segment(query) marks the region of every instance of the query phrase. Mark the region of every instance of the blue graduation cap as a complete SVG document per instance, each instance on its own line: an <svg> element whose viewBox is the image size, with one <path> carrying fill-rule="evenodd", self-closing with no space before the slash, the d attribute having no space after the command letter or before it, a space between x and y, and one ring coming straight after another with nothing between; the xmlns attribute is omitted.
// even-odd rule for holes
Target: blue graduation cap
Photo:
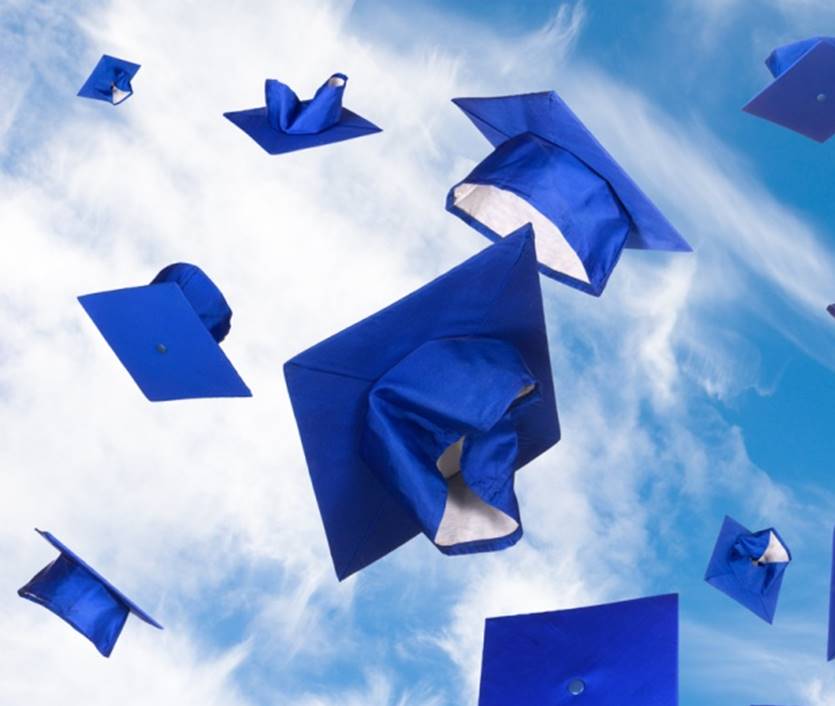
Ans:
<svg viewBox="0 0 835 706"><path fill-rule="evenodd" d="M117 106L133 94L131 81L139 69L140 65L107 55L103 55L91 74L78 92L78 96L92 99L106 101Z"/></svg>
<svg viewBox="0 0 835 706"><path fill-rule="evenodd" d="M103 656L109 657L130 613L158 629L164 628L85 562L50 533L35 530L59 551L60 555L37 574L24 586L18 590L18 595L46 607L68 623L92 642Z"/></svg>
<svg viewBox="0 0 835 706"><path fill-rule="evenodd" d="M788 128L819 142L826 142L835 132L835 37L815 37L776 48L766 60L766 64L775 80L743 107L744 111Z"/></svg>
<svg viewBox="0 0 835 706"><path fill-rule="evenodd" d="M341 580L382 557L422 532L446 555L499 550L516 543L523 533L513 486L514 472L555 444L560 436L532 233L527 226L396 303L303 352L285 364L285 376L337 576Z"/></svg>
<svg viewBox="0 0 835 706"><path fill-rule="evenodd" d="M828 638L827 661L835 660L835 531L833 534L833 546L832 569L830 595L829 620L829 633Z"/></svg>
<svg viewBox="0 0 835 706"><path fill-rule="evenodd" d="M350 139L382 131L375 124L342 107L342 97L348 80L346 75L337 73L331 76L318 90L312 99L302 102L288 86L274 79L268 79L265 83L266 107L227 113L223 115L244 131L270 154L279 154Z"/></svg>
<svg viewBox="0 0 835 706"><path fill-rule="evenodd" d="M835 317L835 303L827 306L827 310L830 315L834 317Z"/></svg>
<svg viewBox="0 0 835 706"><path fill-rule="evenodd" d="M530 94L489 98L458 98L453 100L496 149L448 193L446 208L494 242L528 222L533 225L540 268L545 275L599 297L624 248L678 251L692 251L690 246L554 91Z"/></svg>
<svg viewBox="0 0 835 706"><path fill-rule="evenodd" d="M230 329L231 310L219 289L199 267L184 263L176 263L163 269L149 285L80 296L78 300L147 398L152 401L212 397L250 397L251 393L219 346Z"/></svg>
<svg viewBox="0 0 835 706"><path fill-rule="evenodd" d="M726 516L705 575L705 581L741 604L769 623L773 623L784 573L791 559L791 553L776 530L771 528L753 533L731 518Z"/></svg>
<svg viewBox="0 0 835 706"><path fill-rule="evenodd" d="M636 704L674 706L678 703L678 595L671 594L597 606L515 616L487 618L485 626L479 706L526 706L582 704L586 706L623 706Z"/></svg>

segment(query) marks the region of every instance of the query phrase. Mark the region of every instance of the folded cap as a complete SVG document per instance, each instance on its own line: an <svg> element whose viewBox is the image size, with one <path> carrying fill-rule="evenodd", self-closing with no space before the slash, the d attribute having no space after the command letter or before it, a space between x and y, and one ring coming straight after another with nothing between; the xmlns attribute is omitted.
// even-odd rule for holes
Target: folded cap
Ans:
<svg viewBox="0 0 835 706"><path fill-rule="evenodd" d="M285 84L273 79L265 80L265 107L225 113L225 117L243 130L270 154L278 154L341 141L381 131L377 126L352 112L342 107L342 99L348 79L346 75L337 73L331 76L317 91L312 100L300 101L295 93Z"/></svg>
<svg viewBox="0 0 835 706"><path fill-rule="evenodd" d="M370 564L422 532L445 554L499 550L516 542L523 532L513 488L514 472L559 441L559 430L532 235L528 226L394 304L293 358L285 364L285 376L336 572L340 580Z"/></svg>
<svg viewBox="0 0 835 706"><path fill-rule="evenodd" d="M835 660L835 533L833 533L833 549L831 577L829 616L829 627L827 657L828 661Z"/></svg>
<svg viewBox="0 0 835 706"><path fill-rule="evenodd" d="M529 221L533 225L541 270L547 275L594 295L601 294L623 248L690 251L690 246L572 112L554 91L493 98L458 98L453 101L496 148L467 178L452 188L447 198L447 209L494 241Z"/></svg>
<svg viewBox="0 0 835 706"><path fill-rule="evenodd" d="M744 111L791 129L819 142L826 142L835 132L835 37L816 37L776 48L765 61L775 80L745 106Z"/></svg>
<svg viewBox="0 0 835 706"><path fill-rule="evenodd" d="M725 518L705 575L706 581L750 610L767 622L772 623L776 609L784 573L791 560L791 553L777 531L772 528L752 533L730 517Z"/></svg>
<svg viewBox="0 0 835 706"><path fill-rule="evenodd" d="M80 296L78 300L147 398L152 401L208 397L231 397L252 396L250 392L218 345L229 331L232 312L219 289L197 266L177 262L163 269L149 285Z"/></svg>
<svg viewBox="0 0 835 706"><path fill-rule="evenodd" d="M567 706L573 704L588 706L623 706L637 704L675 706L678 702L678 595L672 594L590 607L486 619L485 628L479 706Z"/></svg>
<svg viewBox="0 0 835 706"><path fill-rule="evenodd" d="M91 641L103 656L109 657L130 613L160 630L164 628L73 552L47 531L35 530L60 552L60 556L34 576L18 593L22 597L44 606L67 622Z"/></svg>
<svg viewBox="0 0 835 706"><path fill-rule="evenodd" d="M139 69L140 65L107 55L103 55L77 95L82 97L109 102L114 105L118 105L132 95L133 91L131 84L132 79Z"/></svg>

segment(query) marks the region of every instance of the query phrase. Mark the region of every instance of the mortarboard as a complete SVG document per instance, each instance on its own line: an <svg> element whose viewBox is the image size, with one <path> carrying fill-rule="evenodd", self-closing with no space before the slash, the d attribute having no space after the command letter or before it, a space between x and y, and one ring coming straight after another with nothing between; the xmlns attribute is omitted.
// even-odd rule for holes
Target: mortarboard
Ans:
<svg viewBox="0 0 835 706"><path fill-rule="evenodd" d="M225 113L224 116L244 131L270 154L279 154L350 139L382 131L379 127L358 115L342 107L342 98L348 78L343 74L334 74L320 87L312 99L302 102L288 86L274 79L268 79L265 83L266 107Z"/></svg>
<svg viewBox="0 0 835 706"><path fill-rule="evenodd" d="M835 317L835 304L831 304L827 306L827 310L830 315L834 317Z"/></svg>
<svg viewBox="0 0 835 706"><path fill-rule="evenodd" d="M86 81L79 91L78 96L92 99L106 101L114 105L118 105L132 95L133 91L131 84L132 79L139 69L140 65L107 55L103 55Z"/></svg>
<svg viewBox="0 0 835 706"><path fill-rule="evenodd" d="M230 329L231 310L219 289L197 266L178 262L163 269L149 285L80 296L78 300L147 398L152 401L210 397L249 397L251 393L219 346Z"/></svg>
<svg viewBox="0 0 835 706"><path fill-rule="evenodd" d="M672 594L596 606L524 615L488 618L485 625L479 706L526 706L583 704L587 706L620 706L638 704L649 706L675 706L678 702L678 595Z"/></svg>
<svg viewBox="0 0 835 706"><path fill-rule="evenodd" d="M827 661L835 660L835 533L833 533L833 549L831 577L829 616L829 627L827 657Z"/></svg>
<svg viewBox="0 0 835 706"><path fill-rule="evenodd" d="M341 580L382 557L422 532L446 555L500 550L517 542L523 531L513 487L514 472L555 444L560 436L532 233L527 226L396 303L294 357L285 364L285 376L337 576Z"/></svg>
<svg viewBox="0 0 835 706"><path fill-rule="evenodd" d="M735 600L769 623L773 622L784 573L791 559L791 553L776 530L772 528L753 533L726 515L705 575L705 581Z"/></svg>
<svg viewBox="0 0 835 706"><path fill-rule="evenodd" d="M492 98L458 98L453 100L496 149L448 194L446 208L493 241L529 222L533 225L541 271L547 276L599 297L624 248L678 251L691 251L690 246L554 91Z"/></svg>
<svg viewBox="0 0 835 706"><path fill-rule="evenodd" d="M91 641L103 656L109 657L129 614L133 614L145 622L159 629L164 628L73 552L47 531L35 530L59 551L60 555L37 574L23 587L17 591L20 596L46 607L68 623Z"/></svg>
<svg viewBox="0 0 835 706"><path fill-rule="evenodd" d="M743 107L744 111L791 129L819 142L826 142L835 132L835 37L814 37L775 49L765 62L775 80Z"/></svg>

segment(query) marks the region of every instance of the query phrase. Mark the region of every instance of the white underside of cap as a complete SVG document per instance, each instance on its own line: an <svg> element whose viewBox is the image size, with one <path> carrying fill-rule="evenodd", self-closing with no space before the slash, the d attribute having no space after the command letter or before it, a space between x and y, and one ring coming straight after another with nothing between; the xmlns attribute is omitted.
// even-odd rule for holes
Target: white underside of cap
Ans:
<svg viewBox="0 0 835 706"><path fill-rule="evenodd" d="M534 207L515 193L490 185L463 183L454 188L453 195L454 205L502 237L506 236L528 223L533 227L538 261L549 268L585 283L591 284L583 263L557 226Z"/></svg>
<svg viewBox="0 0 835 706"><path fill-rule="evenodd" d="M756 562L760 564L779 563L788 563L790 558L787 550L774 532L770 532L769 543L764 553Z"/></svg>
<svg viewBox="0 0 835 706"><path fill-rule="evenodd" d="M469 488L460 472L461 459L465 437L461 437L457 442L449 446L437 461L437 468L447 480L447 499L443 515L434 539L435 543L440 546L450 546L467 542L504 537L516 531L519 525L513 518L485 502Z"/></svg>
<svg viewBox="0 0 835 706"><path fill-rule="evenodd" d="M132 93L132 91L123 91L116 86L112 85L112 104L117 105L129 97Z"/></svg>

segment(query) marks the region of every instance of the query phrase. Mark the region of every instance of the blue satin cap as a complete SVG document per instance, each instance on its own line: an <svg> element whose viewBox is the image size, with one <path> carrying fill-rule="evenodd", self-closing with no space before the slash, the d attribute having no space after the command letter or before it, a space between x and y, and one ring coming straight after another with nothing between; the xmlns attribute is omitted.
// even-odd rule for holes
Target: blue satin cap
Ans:
<svg viewBox="0 0 835 706"><path fill-rule="evenodd" d="M678 251L691 251L691 247L554 91L492 98L459 98L452 100L497 149L448 193L447 209L495 241L526 221L534 223L539 259L545 274L596 296L602 292L623 248Z"/></svg>
<svg viewBox="0 0 835 706"><path fill-rule="evenodd" d="M730 517L725 518L705 575L705 581L721 591L769 623L773 623L784 573L791 560L791 552L776 530L772 528L752 533Z"/></svg>
<svg viewBox="0 0 835 706"><path fill-rule="evenodd" d="M117 105L132 95L133 91L131 81L139 69L140 65L107 55L103 55L90 75L79 91L77 96L104 101Z"/></svg>
<svg viewBox="0 0 835 706"><path fill-rule="evenodd" d="M835 37L814 37L775 49L765 62L775 80L743 107L744 111L788 128L819 142L826 142L835 132Z"/></svg>
<svg viewBox="0 0 835 706"><path fill-rule="evenodd" d="M312 99L301 102L289 86L274 79L268 79L265 83L265 107L235 112L228 112L223 115L245 132L270 154L279 154L350 139L382 131L376 125L342 107L342 99L348 79L346 75L337 73L331 76L317 91Z"/></svg>
<svg viewBox="0 0 835 706"><path fill-rule="evenodd" d="M449 192L446 208L493 241L527 222L532 222L535 232L540 271L552 278L596 296L600 295L621 254L630 230L629 216L608 183L569 152L531 133L524 133L502 143L461 182Z"/></svg>
<svg viewBox="0 0 835 706"><path fill-rule="evenodd" d="M60 556L43 569L17 592L20 596L46 607L68 623L92 642L103 656L109 657L129 614L133 614L145 622L159 629L163 629L161 625L146 613L73 552L47 531L35 530L60 552Z"/></svg>
<svg viewBox="0 0 835 706"><path fill-rule="evenodd" d="M232 312L219 289L197 266L178 262L163 269L149 285L80 296L78 300L147 398L152 401L212 397L249 397L251 393L219 346L229 331Z"/></svg>
<svg viewBox="0 0 835 706"><path fill-rule="evenodd" d="M337 576L341 580L371 564L422 532L445 554L463 554L504 549L519 540L523 530L513 488L514 472L555 444L560 437L532 234L527 226L396 303L294 357L285 364L285 376Z"/></svg>
<svg viewBox="0 0 835 706"><path fill-rule="evenodd" d="M587 706L675 706L678 702L678 595L672 594L589 607L487 619L485 625L479 706L568 706L572 704Z"/></svg>

